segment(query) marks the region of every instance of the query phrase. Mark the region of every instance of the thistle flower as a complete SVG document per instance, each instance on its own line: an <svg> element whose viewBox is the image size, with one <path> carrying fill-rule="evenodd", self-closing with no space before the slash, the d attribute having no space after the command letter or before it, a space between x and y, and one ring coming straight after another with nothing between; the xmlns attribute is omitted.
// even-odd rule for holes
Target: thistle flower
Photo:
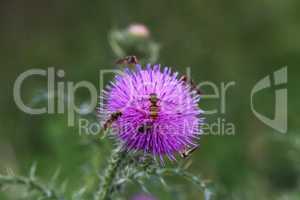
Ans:
<svg viewBox="0 0 300 200"><path fill-rule="evenodd" d="M124 149L128 151L141 151L152 154L156 159L157 155L163 161L164 154L171 160L175 160L175 154L183 151L189 148L193 148L197 146L196 142L202 130L198 127L202 124L202 120L199 116L203 111L197 106L200 98L195 91L192 90L189 84L177 77L179 73L172 73L170 68L166 67L161 71L159 65L152 66L148 64L146 69L142 69L141 65L137 65L135 70L126 69L124 74L115 76L115 81L109 85L103 95L104 103L100 114L104 114L103 118L106 126L111 126L112 132L121 142Z"/></svg>
<svg viewBox="0 0 300 200"><path fill-rule="evenodd" d="M157 200L155 198L149 195L143 194L138 194L134 196L133 196L131 200Z"/></svg>
<svg viewBox="0 0 300 200"><path fill-rule="evenodd" d="M148 28L145 25L141 24L131 24L128 28L128 33L132 34L134 36L139 37L146 38L150 36L150 32Z"/></svg>

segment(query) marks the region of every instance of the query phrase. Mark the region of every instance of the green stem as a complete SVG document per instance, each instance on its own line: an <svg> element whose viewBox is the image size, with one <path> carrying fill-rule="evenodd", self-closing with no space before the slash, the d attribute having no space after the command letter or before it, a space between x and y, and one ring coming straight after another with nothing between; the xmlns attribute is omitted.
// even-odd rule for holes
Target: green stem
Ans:
<svg viewBox="0 0 300 200"><path fill-rule="evenodd" d="M113 187L112 188L113 182L118 171L120 165L125 155L125 152L119 150L121 149L117 148L118 149L114 150L112 154L107 167L104 174L103 179L98 191L95 195L95 196L94 200L106 200L110 199Z"/></svg>

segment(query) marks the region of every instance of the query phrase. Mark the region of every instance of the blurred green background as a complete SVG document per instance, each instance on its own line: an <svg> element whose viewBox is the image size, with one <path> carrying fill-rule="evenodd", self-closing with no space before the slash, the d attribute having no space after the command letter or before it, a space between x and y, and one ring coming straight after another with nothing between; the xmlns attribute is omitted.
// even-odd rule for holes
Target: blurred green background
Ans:
<svg viewBox="0 0 300 200"><path fill-rule="evenodd" d="M183 1L118 1L114 0L66 1L9 0L0 2L0 92L0 172L5 173L8 167L18 174L26 174L33 162L38 162L38 175L46 181L57 168L61 169L60 181L68 179L70 192L73 188L82 187L84 183L90 184L97 174L93 167L102 169L110 152L111 141L104 140L96 144L90 142L91 135L79 136L77 127L67 127L67 116L63 114L41 115L29 115L19 110L13 99L13 84L20 73L32 68L46 69L51 66L66 71L65 78L59 80L65 82L87 80L98 86L100 69L113 68L116 57L109 46L108 33L113 29L126 27L130 24L137 22L145 24L151 30L151 36L161 47L159 63L175 67L179 72L184 72L186 67L191 67L194 82L209 81L216 83L235 81L236 85L229 89L226 98L226 113L207 116L209 122L213 122L220 116L235 125L235 135L227 136L204 135L201 139L201 148L193 154L190 171L216 183L218 188L218 199L299 199L300 195L299 179L300 175L299 97L300 33L300 2L296 0L234 1L197 0ZM288 66L288 134L282 134L259 121L253 114L250 108L250 92L256 82L284 66ZM170 178L167 183L177 189L179 193L166 191L156 184L149 182L150 191L159 199L203 199L202 194L193 186L180 178ZM28 79L22 89L24 102L37 107L47 104L47 99L41 95L48 85L44 77ZM274 88L263 91L256 99L255 108L270 117L274 117ZM200 106L204 108L219 108L221 99L201 101ZM0 192L0 199L23 199L12 192ZM129 197L141 189L132 183L124 196ZM83 91L76 95L78 104L86 101L88 94ZM96 121L94 115L82 116ZM203 87L203 93L212 93L209 89Z"/></svg>

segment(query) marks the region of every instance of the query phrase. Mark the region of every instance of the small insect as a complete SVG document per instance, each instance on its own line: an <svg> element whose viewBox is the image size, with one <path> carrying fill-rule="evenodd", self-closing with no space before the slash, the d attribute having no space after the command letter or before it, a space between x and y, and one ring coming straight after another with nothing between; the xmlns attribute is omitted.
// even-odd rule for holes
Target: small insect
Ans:
<svg viewBox="0 0 300 200"><path fill-rule="evenodd" d="M116 64L123 65L132 65L132 64L134 65L139 63L139 61L136 56L132 55L133 56L127 56L124 58L122 58L116 61Z"/></svg>
<svg viewBox="0 0 300 200"><path fill-rule="evenodd" d="M141 133L146 133L150 130L152 129L152 124L148 123L146 123L142 124L138 129L138 132Z"/></svg>
<svg viewBox="0 0 300 200"><path fill-rule="evenodd" d="M159 99L158 98L156 94L155 93L151 93L149 98L150 104L151 102L150 109L150 118L154 120L157 119L159 110L159 106L157 104Z"/></svg>
<svg viewBox="0 0 300 200"><path fill-rule="evenodd" d="M192 79L190 79L185 75L184 74L181 78L181 79L185 84L189 84L191 86L191 90L197 91L195 92L199 95L203 94L202 93L200 90L200 89L197 88L197 86Z"/></svg>
<svg viewBox="0 0 300 200"><path fill-rule="evenodd" d="M111 126L113 122L117 120L121 115L122 117L122 112L118 111L113 113L112 113L109 119L105 122L103 127L104 129L105 130L106 130Z"/></svg>
<svg viewBox="0 0 300 200"><path fill-rule="evenodd" d="M194 151L198 149L198 146L191 148L183 151L183 152L180 153L181 158L185 158L184 159L190 156Z"/></svg>

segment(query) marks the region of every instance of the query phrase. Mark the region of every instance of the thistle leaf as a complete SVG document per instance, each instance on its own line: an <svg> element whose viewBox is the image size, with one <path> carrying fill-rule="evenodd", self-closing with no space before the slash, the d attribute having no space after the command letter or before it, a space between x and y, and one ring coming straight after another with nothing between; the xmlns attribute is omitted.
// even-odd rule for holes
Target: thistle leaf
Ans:
<svg viewBox="0 0 300 200"><path fill-rule="evenodd" d="M35 162L31 165L29 173L29 178L32 180L34 180L36 176L37 163Z"/></svg>

